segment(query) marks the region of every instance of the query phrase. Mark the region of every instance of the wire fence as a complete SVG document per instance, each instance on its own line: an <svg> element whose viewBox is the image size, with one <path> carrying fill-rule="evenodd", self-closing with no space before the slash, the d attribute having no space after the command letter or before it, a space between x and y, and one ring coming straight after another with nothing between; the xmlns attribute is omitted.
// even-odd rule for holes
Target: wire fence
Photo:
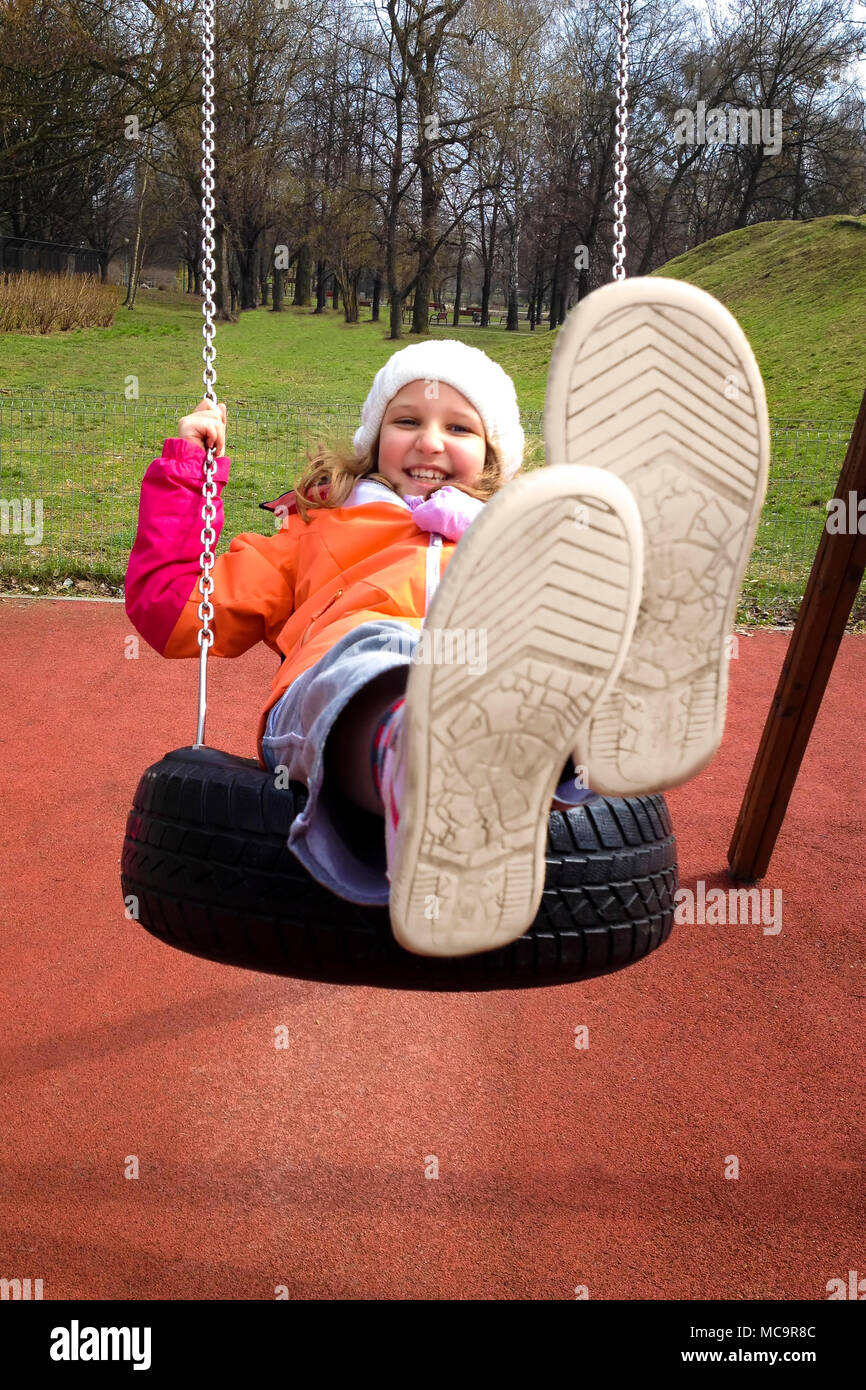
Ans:
<svg viewBox="0 0 866 1390"><path fill-rule="evenodd" d="M100 271L100 255L91 248L39 241L30 238L0 235L0 271L8 273L19 273L23 271L38 271L57 274L81 274L98 275Z"/></svg>
<svg viewBox="0 0 866 1390"><path fill-rule="evenodd" d="M151 460L161 455L164 439L176 436L178 419L191 411L189 395L130 400L99 391L50 392L0 388L0 582L8 586L74 592L90 583L119 594L135 534L141 478ZM796 615L846 453L852 427L843 422L772 419L772 463L767 497L741 597L738 620L790 622ZM216 553L224 553L234 535L245 531L271 534L275 518L258 506L291 488L307 463L306 450L319 441L348 443L360 421L360 403L289 405L281 401L227 399L232 472L223 496L226 520ZM539 410L521 416L527 442L525 468L544 462L543 415ZM866 605L862 588L851 622L866 620Z"/></svg>

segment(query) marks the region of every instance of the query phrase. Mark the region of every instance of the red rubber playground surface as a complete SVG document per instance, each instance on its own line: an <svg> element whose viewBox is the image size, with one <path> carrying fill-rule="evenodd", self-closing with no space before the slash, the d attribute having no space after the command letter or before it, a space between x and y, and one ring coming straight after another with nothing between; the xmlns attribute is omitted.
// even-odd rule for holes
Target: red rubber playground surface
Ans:
<svg viewBox="0 0 866 1390"><path fill-rule="evenodd" d="M142 643L139 660L123 655L130 625L120 604L7 599L0 602L3 765L2 1178L0 1276L43 1279L45 1299L271 1299L282 1284L292 1299L573 1299L580 1284L592 1299L827 1299L827 1281L863 1267L863 929L866 916L866 638L845 638L764 887L782 892L782 931L772 935L757 924L679 925L659 952L628 970L586 983L534 990L445 995L323 985L239 971L174 952L125 919L118 869L126 815L141 771L166 751L195 741L197 662L166 662ZM725 886L726 848L789 638L784 632L739 637L723 748L702 776L668 795L679 844L681 886ZM264 647L235 662L210 662L207 742L248 757L276 661ZM274 1047L278 1026L288 1028L289 1048ZM589 1048L574 1047L578 1027L588 1027Z"/></svg>

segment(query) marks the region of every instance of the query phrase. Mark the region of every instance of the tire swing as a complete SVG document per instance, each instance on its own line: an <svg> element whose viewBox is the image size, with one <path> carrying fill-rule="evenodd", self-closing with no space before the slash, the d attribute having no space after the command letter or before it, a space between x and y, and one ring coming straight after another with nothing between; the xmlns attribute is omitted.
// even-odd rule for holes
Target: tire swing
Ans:
<svg viewBox="0 0 866 1390"><path fill-rule="evenodd" d="M672 927L677 874L675 841L665 800L661 794L622 798L592 795L580 806L550 813L543 898L537 918L524 935L506 947L458 958L421 957L402 949L392 935L388 909L356 905L322 887L286 847L290 826L309 796L303 783L277 789L273 775L253 760L204 746L207 653L214 640L212 593L215 444L204 461L201 574L199 703L196 744L169 753L143 773L128 817L121 863L121 883L125 901L135 900L134 920L166 944L202 958L262 972L327 982L419 989L479 990L565 983L609 973L642 959L668 938ZM206 398L216 404L213 335L213 50L214 0L205 0L203 111L204 378ZM614 277L622 278L628 0L620 0L617 214L621 231ZM372 853L385 854L381 818L361 813L356 819Z"/></svg>

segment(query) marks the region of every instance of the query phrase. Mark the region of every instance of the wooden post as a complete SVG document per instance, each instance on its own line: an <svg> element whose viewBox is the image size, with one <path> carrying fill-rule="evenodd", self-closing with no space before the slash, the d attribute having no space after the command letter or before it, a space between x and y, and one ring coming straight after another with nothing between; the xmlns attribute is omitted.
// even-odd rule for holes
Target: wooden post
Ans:
<svg viewBox="0 0 866 1390"><path fill-rule="evenodd" d="M846 534L831 534L825 525L772 704L728 851L730 877L750 883L763 877L766 872L820 705L866 566L866 508L858 513L858 503L866 498L866 397L864 393L835 495L845 503ZM852 728L850 737L860 739L860 730Z"/></svg>

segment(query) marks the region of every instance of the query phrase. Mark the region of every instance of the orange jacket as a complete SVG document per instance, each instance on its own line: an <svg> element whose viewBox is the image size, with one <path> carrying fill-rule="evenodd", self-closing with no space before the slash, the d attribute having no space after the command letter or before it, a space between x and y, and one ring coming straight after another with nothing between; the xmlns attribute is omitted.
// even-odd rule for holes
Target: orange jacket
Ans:
<svg viewBox="0 0 866 1390"><path fill-rule="evenodd" d="M298 512L291 492L267 506L279 527L271 537L248 532L237 536L213 565L212 656L234 658L262 640L283 659L258 722L257 747L259 762L264 767L261 742L270 708L301 673L314 664L347 632L362 623L384 617L397 618L420 631L432 597L460 536L483 505L449 486L426 498L403 498L380 483L360 479L346 505L332 509L313 509L306 525ZM199 657L201 521L204 448L185 440L167 439L161 459L152 462L142 482L138 527L125 581L126 612L139 632L153 648L169 659ZM226 457L217 460L213 551L223 526L222 489L228 479L231 461Z"/></svg>

